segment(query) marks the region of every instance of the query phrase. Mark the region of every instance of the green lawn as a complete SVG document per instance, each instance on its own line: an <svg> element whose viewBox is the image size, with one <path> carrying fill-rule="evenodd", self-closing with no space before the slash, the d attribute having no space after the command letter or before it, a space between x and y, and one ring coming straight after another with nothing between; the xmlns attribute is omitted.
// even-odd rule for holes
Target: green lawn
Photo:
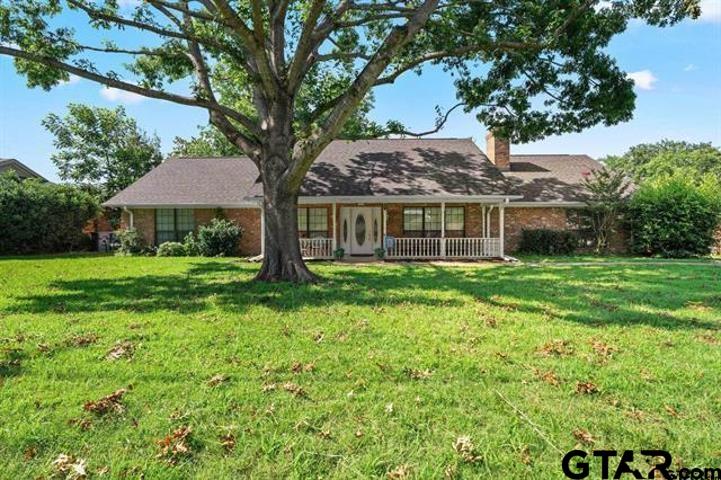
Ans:
<svg viewBox="0 0 721 480"><path fill-rule="evenodd" d="M402 265L365 266L314 264L326 282L315 286L265 285L250 282L258 266L229 259L79 257L0 259L0 478L35 478L53 473L52 462L62 453L85 459L90 477L113 478L283 478L479 478L561 478L560 459L572 447L619 449L663 448L671 452L679 465L721 466L718 438L721 404L721 267L711 262L615 265L601 261L589 266L488 264L453 267ZM127 389L119 404L88 404L89 409L109 408L104 414L83 409L86 402L97 401L121 388ZM106 355L119 343L127 355L111 361ZM177 434L164 449L158 442L176 430Z"/></svg>

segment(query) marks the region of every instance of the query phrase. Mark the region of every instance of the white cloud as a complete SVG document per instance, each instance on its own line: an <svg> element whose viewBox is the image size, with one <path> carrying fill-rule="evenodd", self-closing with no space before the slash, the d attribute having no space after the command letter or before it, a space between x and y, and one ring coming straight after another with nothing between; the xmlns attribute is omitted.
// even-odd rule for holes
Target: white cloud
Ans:
<svg viewBox="0 0 721 480"><path fill-rule="evenodd" d="M70 74L69 79L66 81L61 81L58 86L63 86L76 84L76 83L80 82L81 78L81 77L78 76L73 74Z"/></svg>
<svg viewBox="0 0 721 480"><path fill-rule="evenodd" d="M713 22L717 23L721 23L721 0L701 0L700 4L701 10L701 14L700 19L703 21Z"/></svg>
<svg viewBox="0 0 721 480"><path fill-rule="evenodd" d="M686 72L694 71L698 69L698 67L694 64L688 64L683 70Z"/></svg>
<svg viewBox="0 0 721 480"><path fill-rule="evenodd" d="M131 104L143 102L146 98L146 97L130 92L110 87L104 87L99 91L102 97L109 101Z"/></svg>
<svg viewBox="0 0 721 480"><path fill-rule="evenodd" d="M642 71L632 72L627 75L627 77L633 80L637 88L644 90L652 90L654 87L654 83L658 80L653 74L650 70L640 70Z"/></svg>

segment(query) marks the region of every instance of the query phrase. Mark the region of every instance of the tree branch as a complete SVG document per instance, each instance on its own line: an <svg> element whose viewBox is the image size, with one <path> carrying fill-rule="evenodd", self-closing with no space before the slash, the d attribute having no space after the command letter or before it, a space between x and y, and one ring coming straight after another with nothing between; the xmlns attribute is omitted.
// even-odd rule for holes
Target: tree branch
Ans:
<svg viewBox="0 0 721 480"><path fill-rule="evenodd" d="M439 3L439 0L425 0L415 11L413 15L404 25L394 27L383 42L371 61L369 61L346 92L332 109L320 128L306 140L299 143L294 150L291 164L283 178L292 186L300 185L305 174L312 163L318 155L338 133L354 110L373 86L379 76L391 62L395 54L415 36L426 23Z"/></svg>
<svg viewBox="0 0 721 480"><path fill-rule="evenodd" d="M137 94L145 97L164 100L183 105L200 107L221 113L245 125L245 123L254 124L251 119L236 111L225 106L213 103L206 99L189 97L144 87L86 70L50 57L27 52L10 47L0 45L0 54L6 55L34 62L73 74L78 76L104 85L108 87L115 88Z"/></svg>

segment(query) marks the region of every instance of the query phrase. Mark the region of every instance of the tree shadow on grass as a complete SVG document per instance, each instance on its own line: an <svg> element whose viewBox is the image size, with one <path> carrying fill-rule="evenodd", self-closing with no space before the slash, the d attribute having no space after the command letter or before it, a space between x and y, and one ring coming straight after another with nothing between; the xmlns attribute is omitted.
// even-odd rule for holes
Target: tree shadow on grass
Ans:
<svg viewBox="0 0 721 480"><path fill-rule="evenodd" d="M127 311L134 312L171 311L184 314L203 311L211 305L231 313L242 313L259 306L276 312L297 311L307 308L344 307L418 306L448 308L480 304L526 314L539 314L591 326L643 324L663 329L718 329L721 325L721 292L704 286L719 285L721 270L708 267L611 267L602 265L585 267L519 267L447 268L431 265L396 264L373 268L338 265L323 271L326 280L318 285L267 284L252 282L256 265L219 261L195 263L181 274L132 276L114 278L59 280L51 283L51 293L15 297L4 313L66 313ZM708 321L689 315L689 304L701 304L719 313L719 321Z"/></svg>

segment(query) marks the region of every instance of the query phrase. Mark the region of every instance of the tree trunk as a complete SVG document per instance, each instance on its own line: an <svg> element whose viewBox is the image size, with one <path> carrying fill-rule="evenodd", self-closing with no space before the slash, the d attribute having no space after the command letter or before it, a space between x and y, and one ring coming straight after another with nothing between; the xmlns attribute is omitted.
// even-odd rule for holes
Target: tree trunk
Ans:
<svg viewBox="0 0 721 480"><path fill-rule="evenodd" d="M320 279L308 269L301 255L297 227L296 196L288 195L278 195L272 190L265 194L264 204L265 208L265 243L263 263L261 269L257 275L256 280L273 282L280 281L288 281L298 283L314 283Z"/></svg>
<svg viewBox="0 0 721 480"><path fill-rule="evenodd" d="M297 224L297 207L298 187L284 185L281 179L281 170L273 167L278 165L277 159L267 157L262 165L267 167L261 175L264 193L264 212L265 216L264 239L264 256L262 266L255 280L270 282L287 281L298 283L315 283L320 279L308 269L301 255Z"/></svg>

